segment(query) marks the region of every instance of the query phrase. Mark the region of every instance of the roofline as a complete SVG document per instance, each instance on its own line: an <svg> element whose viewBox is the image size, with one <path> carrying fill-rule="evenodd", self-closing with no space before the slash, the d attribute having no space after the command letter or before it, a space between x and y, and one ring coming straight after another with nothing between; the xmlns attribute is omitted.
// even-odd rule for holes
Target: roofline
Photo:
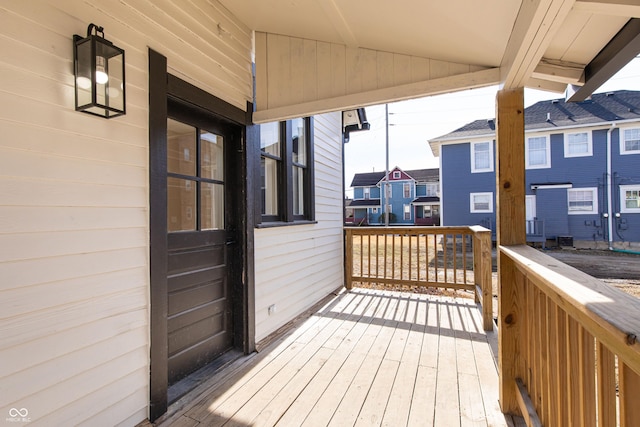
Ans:
<svg viewBox="0 0 640 427"><path fill-rule="evenodd" d="M636 119L630 119L606 121L588 124L579 124L568 126L562 126L533 129L525 129L525 134L536 133L552 133L555 131L582 128L586 128L594 130L610 128L614 123L616 125L640 122L640 118ZM462 137L438 138L427 140L435 157L436 154L433 144L437 144L438 147L444 143L449 143L456 142L463 143L470 142L477 139L484 139L488 138L495 139L497 133L491 133L475 135L469 135Z"/></svg>

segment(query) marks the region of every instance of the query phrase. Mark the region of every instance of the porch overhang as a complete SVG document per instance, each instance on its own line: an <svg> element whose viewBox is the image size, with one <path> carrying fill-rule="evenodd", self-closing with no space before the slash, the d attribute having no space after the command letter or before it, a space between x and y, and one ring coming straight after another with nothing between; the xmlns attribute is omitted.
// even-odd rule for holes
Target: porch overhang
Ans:
<svg viewBox="0 0 640 427"><path fill-rule="evenodd" d="M601 79L591 79L589 69L611 40L622 40L627 59L637 48L633 39L619 35L629 21L640 16L640 6L632 0L527 0L519 2L459 0L452 2L406 2L400 5L387 2L345 1L334 0L326 2L271 0L259 2L219 0L225 7L255 32L255 104L254 121L258 123L373 105L494 85L507 89L528 87L563 93L568 85L582 87L581 96L587 96L597 88ZM606 61L606 75L610 76L629 61L618 58Z"/></svg>

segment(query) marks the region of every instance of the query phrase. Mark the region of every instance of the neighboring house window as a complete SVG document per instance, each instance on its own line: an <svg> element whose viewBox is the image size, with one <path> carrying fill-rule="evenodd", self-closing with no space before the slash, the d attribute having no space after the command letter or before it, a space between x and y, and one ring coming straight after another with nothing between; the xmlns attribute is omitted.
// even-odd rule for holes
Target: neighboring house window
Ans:
<svg viewBox="0 0 640 427"><path fill-rule="evenodd" d="M403 187L404 198L410 198L411 196L411 187L410 183L405 183L404 182Z"/></svg>
<svg viewBox="0 0 640 427"><path fill-rule="evenodd" d="M632 129L623 129L623 136L621 142L621 154L640 154L640 128L634 128Z"/></svg>
<svg viewBox="0 0 640 427"><path fill-rule="evenodd" d="M470 193L470 209L471 213L489 213L493 212L493 193L489 192L483 193Z"/></svg>
<svg viewBox="0 0 640 427"><path fill-rule="evenodd" d="M492 144L489 142L475 142L471 144L471 173L488 172L493 172L493 155Z"/></svg>
<svg viewBox="0 0 640 427"><path fill-rule="evenodd" d="M363 190L364 195L364 199L370 199L370 189L369 187L365 187Z"/></svg>
<svg viewBox="0 0 640 427"><path fill-rule="evenodd" d="M410 220L411 218L411 207L412 206L404 204L406 205L403 205L404 219L405 220Z"/></svg>
<svg viewBox="0 0 640 427"><path fill-rule="evenodd" d="M569 133L565 134L564 143L564 157L575 157L592 156L592 142L590 136L590 132L582 132L580 133Z"/></svg>
<svg viewBox="0 0 640 427"><path fill-rule="evenodd" d="M270 123L260 125L261 171L262 193L261 213L263 222L292 222L298 220L314 220L313 181L313 161L312 120L308 118L299 118L284 122Z"/></svg>
<svg viewBox="0 0 640 427"><path fill-rule="evenodd" d="M621 208L621 212L626 213L640 213L640 185L621 185L620 188Z"/></svg>
<svg viewBox="0 0 640 427"><path fill-rule="evenodd" d="M393 179L400 179L401 177L401 173L398 171L394 171L393 174Z"/></svg>
<svg viewBox="0 0 640 427"><path fill-rule="evenodd" d="M439 184L437 183L430 183L426 185L426 196L430 197L434 197L438 195L437 194L439 189Z"/></svg>
<svg viewBox="0 0 640 427"><path fill-rule="evenodd" d="M567 190L568 194L568 214L598 214L597 188L572 188Z"/></svg>
<svg viewBox="0 0 640 427"><path fill-rule="evenodd" d="M377 214L378 212L378 208L376 207L371 209L372 213Z"/></svg>
<svg viewBox="0 0 640 427"><path fill-rule="evenodd" d="M551 167L550 162L550 147L549 138L545 136L540 136L536 137L531 137L527 138L525 146L525 160L526 168L530 169L541 168L547 168Z"/></svg>

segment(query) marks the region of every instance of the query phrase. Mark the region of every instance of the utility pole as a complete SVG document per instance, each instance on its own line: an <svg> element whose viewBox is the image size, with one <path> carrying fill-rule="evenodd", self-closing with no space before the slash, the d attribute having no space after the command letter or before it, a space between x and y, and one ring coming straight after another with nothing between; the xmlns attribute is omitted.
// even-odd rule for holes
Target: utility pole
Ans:
<svg viewBox="0 0 640 427"><path fill-rule="evenodd" d="M383 209L385 220L385 227L389 227L389 218L390 212L386 209L389 205L389 175L389 117L388 102L385 106L386 130L386 143L385 141L386 155L385 180L384 187L384 205Z"/></svg>

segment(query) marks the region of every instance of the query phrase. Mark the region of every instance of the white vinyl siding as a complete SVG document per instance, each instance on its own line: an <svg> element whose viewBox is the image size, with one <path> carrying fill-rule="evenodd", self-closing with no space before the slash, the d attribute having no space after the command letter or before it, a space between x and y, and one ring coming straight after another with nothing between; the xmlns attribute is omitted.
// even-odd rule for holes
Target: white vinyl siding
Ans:
<svg viewBox="0 0 640 427"><path fill-rule="evenodd" d="M34 425L135 425L148 417L149 391L149 209L148 46L167 56L169 71L244 110L251 94L251 33L216 2L186 2L171 0L160 3L129 0L106 3L102 1L40 0L36 3L19 1L6 2L3 7L0 109L3 136L0 140L0 258L1 315L3 319L0 372L3 390L2 417L6 418L10 407L26 408ZM74 111L72 60L72 35L85 35L90 22L104 26L105 37L126 50L127 115L109 120Z"/></svg>
<svg viewBox="0 0 640 427"><path fill-rule="evenodd" d="M585 214L598 214L598 205L597 188L573 188L567 190L568 200L568 212L570 215Z"/></svg>
<svg viewBox="0 0 640 427"><path fill-rule="evenodd" d="M255 229L256 331L256 341L258 342L343 284L343 261L342 202L341 193L334 190L341 187L341 113L330 113L314 117L316 224L260 229ZM276 304L276 312L269 317L268 306Z"/></svg>
<svg viewBox="0 0 640 427"><path fill-rule="evenodd" d="M640 128L632 128L628 129L621 129L620 152L622 154L640 154Z"/></svg>
<svg viewBox="0 0 640 427"><path fill-rule="evenodd" d="M489 192L483 192L481 193L470 193L470 213L493 213L493 193Z"/></svg>
<svg viewBox="0 0 640 427"><path fill-rule="evenodd" d="M640 213L640 185L620 185L620 211L623 213Z"/></svg>
<svg viewBox="0 0 640 427"><path fill-rule="evenodd" d="M550 149L549 136L534 136L532 137L527 137L525 144L525 164L527 169L551 168Z"/></svg>
<svg viewBox="0 0 640 427"><path fill-rule="evenodd" d="M592 156L592 149L591 132L582 132L578 133L566 133L564 136L564 158Z"/></svg>
<svg viewBox="0 0 640 427"><path fill-rule="evenodd" d="M491 172L494 170L493 161L493 147L491 142L473 142L470 144L471 150L471 173Z"/></svg>

